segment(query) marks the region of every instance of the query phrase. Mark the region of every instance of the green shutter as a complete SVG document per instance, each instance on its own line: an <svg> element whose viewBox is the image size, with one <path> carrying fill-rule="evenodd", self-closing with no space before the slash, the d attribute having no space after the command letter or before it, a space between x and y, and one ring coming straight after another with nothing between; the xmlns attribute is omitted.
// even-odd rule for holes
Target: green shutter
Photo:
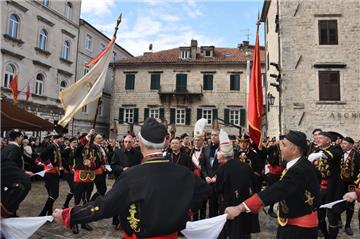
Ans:
<svg viewBox="0 0 360 239"><path fill-rule="evenodd" d="M197 120L201 119L202 117L202 110L203 109L199 108L197 110Z"/></svg>
<svg viewBox="0 0 360 239"><path fill-rule="evenodd" d="M245 126L246 118L246 110L244 109L240 109L240 124L241 126Z"/></svg>
<svg viewBox="0 0 360 239"><path fill-rule="evenodd" d="M213 76L212 74L209 80L209 90L213 90Z"/></svg>
<svg viewBox="0 0 360 239"><path fill-rule="evenodd" d="M187 108L186 111L186 120L185 124L188 125L192 124L191 123L191 108Z"/></svg>
<svg viewBox="0 0 360 239"><path fill-rule="evenodd" d="M239 91L240 89L240 75L238 74L234 75L230 75L230 90L235 90Z"/></svg>
<svg viewBox="0 0 360 239"><path fill-rule="evenodd" d="M124 115L124 109L123 108L119 108L119 116L118 121L121 125L123 123Z"/></svg>
<svg viewBox="0 0 360 239"><path fill-rule="evenodd" d="M144 108L144 122L149 116L149 108Z"/></svg>
<svg viewBox="0 0 360 239"><path fill-rule="evenodd" d="M230 123L230 119L229 121L230 117L230 110L228 109L224 109L224 122L225 124L229 124Z"/></svg>
<svg viewBox="0 0 360 239"><path fill-rule="evenodd" d="M160 108L159 111L160 111L159 114L161 120L164 120L164 117L165 113L164 108Z"/></svg>
<svg viewBox="0 0 360 239"><path fill-rule="evenodd" d="M217 109L213 109L213 119L217 119L218 117L218 110Z"/></svg>
<svg viewBox="0 0 360 239"><path fill-rule="evenodd" d="M185 92L187 89L187 74L177 74L176 77L176 91L179 92Z"/></svg>
<svg viewBox="0 0 360 239"><path fill-rule="evenodd" d="M171 108L170 111L170 124L175 123L175 119L176 109L175 108Z"/></svg>
<svg viewBox="0 0 360 239"><path fill-rule="evenodd" d="M151 80L150 89L153 90L158 90L160 87L160 74L151 74Z"/></svg>
<svg viewBox="0 0 360 239"><path fill-rule="evenodd" d="M239 91L240 89L240 75L236 75L235 78L235 90Z"/></svg>
<svg viewBox="0 0 360 239"><path fill-rule="evenodd" d="M213 90L213 75L203 75L203 89L206 90Z"/></svg>
<svg viewBox="0 0 360 239"><path fill-rule="evenodd" d="M139 113L139 109L138 108L134 108L134 123L138 123Z"/></svg>
<svg viewBox="0 0 360 239"><path fill-rule="evenodd" d="M125 89L128 90L133 90L135 85L135 75L133 74L127 74L126 76L125 85Z"/></svg>

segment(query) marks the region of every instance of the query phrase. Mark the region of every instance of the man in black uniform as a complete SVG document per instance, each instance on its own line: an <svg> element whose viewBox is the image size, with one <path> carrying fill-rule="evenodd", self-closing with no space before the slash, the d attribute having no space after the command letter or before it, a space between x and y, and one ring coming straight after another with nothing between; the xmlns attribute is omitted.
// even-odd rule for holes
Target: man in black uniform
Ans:
<svg viewBox="0 0 360 239"><path fill-rule="evenodd" d="M283 174L282 179L266 189L254 195L242 203L235 207L230 207L225 210L229 219L233 219L244 211L258 213L263 207L272 203L279 202L279 207L277 239L317 239L317 233L318 222L317 211L319 204L319 184L316 171L312 164L307 160L306 155L308 148L305 134L298 131L290 131L280 143L281 152L283 160L287 161L286 169Z"/></svg>
<svg viewBox="0 0 360 239"><path fill-rule="evenodd" d="M61 134L53 135L53 142L50 144L41 152L40 157L41 160L44 165L45 172L44 179L46 189L48 193L48 198L39 216L51 215L53 211L53 205L55 201L59 195L59 182L60 170L63 170L61 154L60 147L63 141L63 137Z"/></svg>
<svg viewBox="0 0 360 239"><path fill-rule="evenodd" d="M140 164L143 157L138 147L133 147L134 139L131 135L127 135L124 139L124 148L119 148L115 150L114 151L111 161L111 165L113 176L114 174L116 181L120 176L121 174L129 168ZM120 229L120 222L118 216L114 216L112 224L114 225L116 230Z"/></svg>
<svg viewBox="0 0 360 239"><path fill-rule="evenodd" d="M69 203L73 197L74 193L74 173L73 169L74 163L74 154L78 144L77 139L76 137L73 137L69 139L69 144L62 152L62 163L64 170L64 175L69 187L69 191L67 195L66 199L64 203L63 208L65 208L69 207Z"/></svg>
<svg viewBox="0 0 360 239"><path fill-rule="evenodd" d="M142 164L131 168L122 173L113 187L104 197L100 195L96 200L82 206L66 209L56 209L53 215L56 222L63 224L67 227L77 223L85 223L110 217L114 215L120 215L121 223L125 232L125 238L146 238L153 237L173 239L177 238L177 232L183 229L186 224L188 209L195 207L199 207L202 201L206 199L211 190L202 180L187 169L174 164L163 158L162 151L165 141L166 131L166 127L152 118L147 118L144 123L139 134L139 143L144 159Z"/></svg>
<svg viewBox="0 0 360 239"><path fill-rule="evenodd" d="M9 143L1 151L1 217L5 218L17 216L16 212L20 204L25 198L31 188L31 184L30 177L33 175L32 172L24 171L24 163L22 157L22 152L21 145L23 137L21 133L18 129L14 129L8 132L9 139Z"/></svg>
<svg viewBox="0 0 360 239"><path fill-rule="evenodd" d="M191 147L192 149L191 145L190 138L188 134L186 133L185 133L180 136L181 142L181 151L187 153L185 154L190 155Z"/></svg>
<svg viewBox="0 0 360 239"><path fill-rule="evenodd" d="M323 130L318 136L317 140L319 148L309 155L308 159L317 169L321 178L320 186L321 190L321 204L329 203L341 199L344 192L343 184L342 184L340 176L340 164L343 153L340 146L334 143L338 138L338 136ZM340 218L340 214L344 208L345 203L341 203L330 209L319 209L319 227L325 238L326 239L336 239L338 232L338 226ZM326 219L327 216L329 223L329 227L327 230Z"/></svg>
<svg viewBox="0 0 360 239"><path fill-rule="evenodd" d="M255 189L255 179L251 168L246 164L237 159L234 159L234 151L232 142L229 139L225 131L221 130L220 133L220 144L218 154L219 163L222 164L219 168L217 173L216 188L218 193L223 195L224 203L224 207L235 206L242 202L253 194ZM256 233L260 231L258 216L257 214L249 213L243 213L234 220L229 220L226 225L227 235L229 239L247 239L251 238L251 233Z"/></svg>
<svg viewBox="0 0 360 239"><path fill-rule="evenodd" d="M187 168L192 171L194 169L192 161L190 159L189 154L184 151L181 151L181 149L180 138L176 137L170 140L170 148L167 152L165 158L172 162L176 164L181 165Z"/></svg>
<svg viewBox="0 0 360 239"><path fill-rule="evenodd" d="M251 148L250 147L250 138L248 135L244 134L239 139L240 152L239 153L239 160L245 163L251 167L255 176L256 180L256 184L255 191L258 192L261 190L262 178L263 171L265 166L264 160L261 159L261 158L256 151Z"/></svg>
<svg viewBox="0 0 360 239"><path fill-rule="evenodd" d="M353 139L349 137L346 137L342 140L341 147L344 153L343 157L341 161L341 174L340 174L344 187L344 191L347 192L355 191L360 182L360 153L356 151L353 147L354 143ZM354 235L350 225L354 212L354 208L355 202L350 203L349 201L346 206L346 218L345 231L347 235Z"/></svg>

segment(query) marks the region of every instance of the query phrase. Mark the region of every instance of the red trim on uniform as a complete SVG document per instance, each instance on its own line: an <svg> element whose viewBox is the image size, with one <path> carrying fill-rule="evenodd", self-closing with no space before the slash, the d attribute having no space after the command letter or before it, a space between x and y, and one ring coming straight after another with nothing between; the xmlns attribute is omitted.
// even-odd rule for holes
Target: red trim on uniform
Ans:
<svg viewBox="0 0 360 239"><path fill-rule="evenodd" d="M258 195L259 194L255 194L246 200L244 202L249 209L254 213L257 213L265 206L261 199Z"/></svg>
<svg viewBox="0 0 360 239"><path fill-rule="evenodd" d="M327 179L322 179L321 181L320 188L323 189L327 189Z"/></svg>
<svg viewBox="0 0 360 239"><path fill-rule="evenodd" d="M311 228L318 227L318 215L317 211L313 211L313 212L300 217L294 218L289 218L287 224L290 225L306 228Z"/></svg>
<svg viewBox="0 0 360 239"><path fill-rule="evenodd" d="M57 166L49 167L49 166L45 164L44 167L45 173L50 173L54 174L54 173L58 174L59 170L58 172L58 168Z"/></svg>
<svg viewBox="0 0 360 239"><path fill-rule="evenodd" d="M71 213L72 208L65 208L64 210L63 208L62 215L63 223L65 228L69 229L71 227L70 223L70 219Z"/></svg>
<svg viewBox="0 0 360 239"><path fill-rule="evenodd" d="M148 237L142 239L178 239L178 235L176 231L175 233L172 233L167 235L152 237ZM125 233L124 234L124 239L138 239L135 233L134 233L130 236Z"/></svg>
<svg viewBox="0 0 360 239"><path fill-rule="evenodd" d="M201 175L201 170L199 168L195 168L193 172L194 172L195 175L200 177Z"/></svg>
<svg viewBox="0 0 360 239"><path fill-rule="evenodd" d="M280 165L273 166L269 165L268 167L270 175L271 174L275 174L277 175L282 174L283 170L284 170L284 166Z"/></svg>
<svg viewBox="0 0 360 239"><path fill-rule="evenodd" d="M93 182L94 180L87 179L85 180L81 180L80 177L80 171L82 170L75 170L74 175L74 182L78 182L82 183L80 182L84 183Z"/></svg>
<svg viewBox="0 0 360 239"><path fill-rule="evenodd" d="M358 202L360 202L360 189L356 189L355 191L356 193Z"/></svg>

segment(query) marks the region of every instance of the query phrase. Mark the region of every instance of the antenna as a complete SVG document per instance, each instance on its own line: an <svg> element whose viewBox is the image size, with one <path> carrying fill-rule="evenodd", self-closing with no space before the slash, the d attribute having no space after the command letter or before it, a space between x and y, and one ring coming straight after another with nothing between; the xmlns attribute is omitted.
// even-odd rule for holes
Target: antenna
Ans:
<svg viewBox="0 0 360 239"><path fill-rule="evenodd" d="M242 29L238 32L242 32L243 34L246 38L249 43L250 37L251 33L250 35L250 29L248 28L244 29Z"/></svg>

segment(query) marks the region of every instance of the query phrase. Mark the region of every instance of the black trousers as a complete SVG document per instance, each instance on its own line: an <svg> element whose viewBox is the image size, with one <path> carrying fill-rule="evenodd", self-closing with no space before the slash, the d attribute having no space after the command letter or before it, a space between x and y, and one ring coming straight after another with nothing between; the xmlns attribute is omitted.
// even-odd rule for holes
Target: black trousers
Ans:
<svg viewBox="0 0 360 239"><path fill-rule="evenodd" d="M1 202L3 206L11 215L7 215L9 216L16 215L16 211L18 210L20 203L24 200L31 188L31 183L30 179L31 178L26 175L21 179L19 178L11 181L7 180L5 183L3 180L1 187Z"/></svg>
<svg viewBox="0 0 360 239"><path fill-rule="evenodd" d="M45 173L44 177L45 185L47 191L50 198L51 198L55 201L58 198L59 194L59 175L56 173Z"/></svg>
<svg viewBox="0 0 360 239"><path fill-rule="evenodd" d="M73 195L74 191L74 174L72 173L65 173L64 176L66 181L67 181L70 191L70 193L72 193Z"/></svg>
<svg viewBox="0 0 360 239"><path fill-rule="evenodd" d="M210 184L211 188L212 188L212 192L209 199L209 217L213 217L219 215L219 208L218 195L215 189L215 188L214 184Z"/></svg>
<svg viewBox="0 0 360 239"><path fill-rule="evenodd" d="M75 199L75 205L79 205L80 204L82 199L84 199L84 203L88 202L90 201L90 197L93 190L94 184L93 182L75 182L74 185L75 195L74 193Z"/></svg>
<svg viewBox="0 0 360 239"><path fill-rule="evenodd" d="M276 239L317 239L318 235L318 229L317 227L313 228L303 228L295 226L289 225L287 225L283 227L280 226L278 227Z"/></svg>
<svg viewBox="0 0 360 239"><path fill-rule="evenodd" d="M91 198L91 201L94 201L97 197L101 195L101 196L105 195L106 191L107 191L106 178L106 173L101 174L97 175L96 174L95 180L95 184L97 191Z"/></svg>

